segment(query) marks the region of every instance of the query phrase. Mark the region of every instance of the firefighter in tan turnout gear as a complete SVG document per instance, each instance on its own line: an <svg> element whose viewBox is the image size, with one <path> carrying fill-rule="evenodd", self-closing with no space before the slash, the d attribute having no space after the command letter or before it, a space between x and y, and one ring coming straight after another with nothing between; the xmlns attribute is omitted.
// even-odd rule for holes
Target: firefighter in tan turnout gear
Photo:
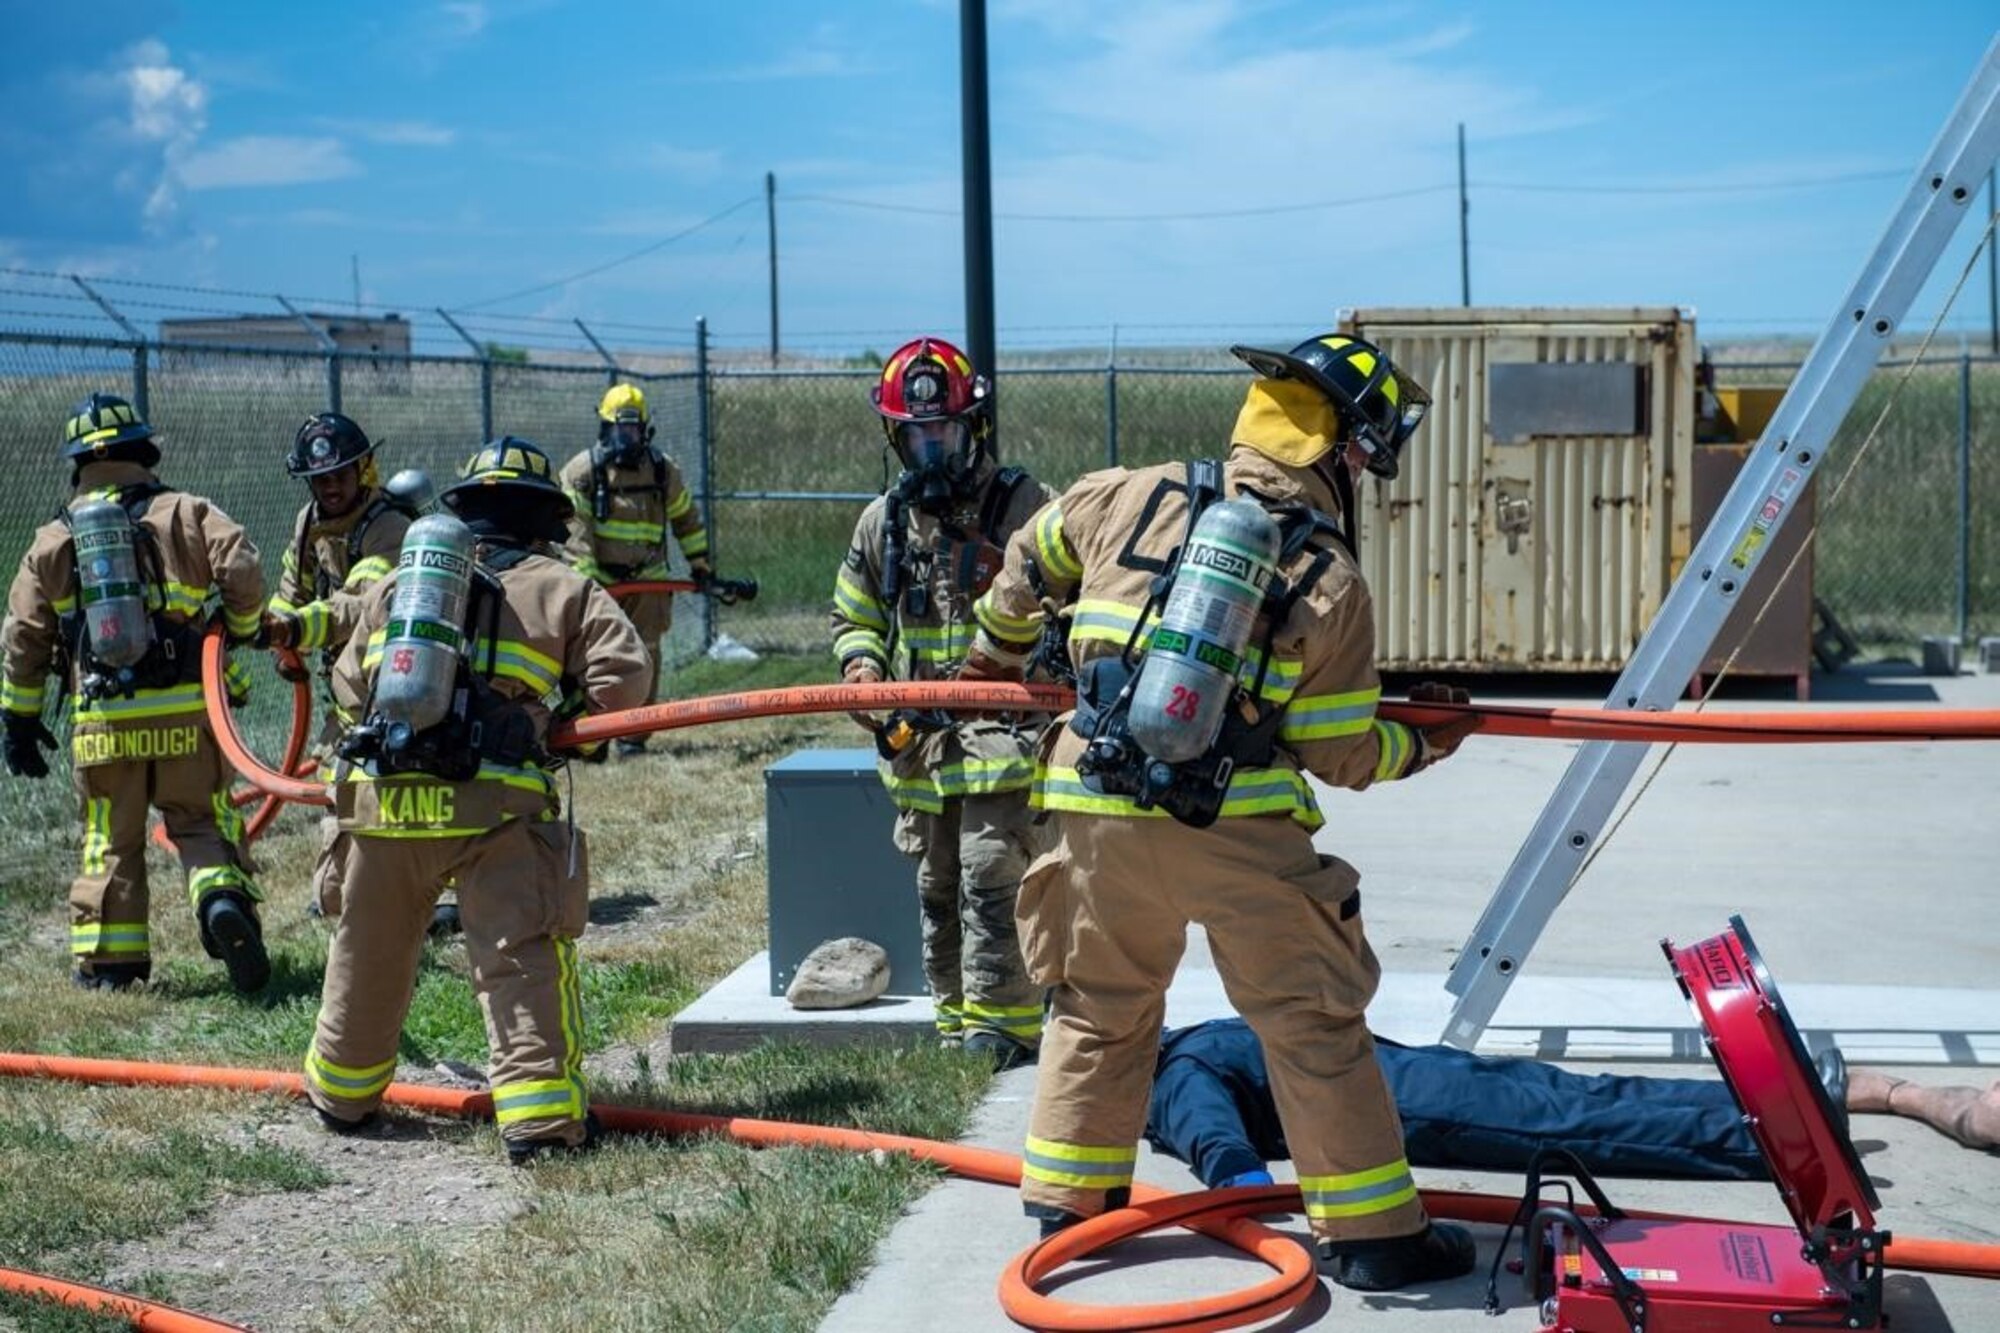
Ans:
<svg viewBox="0 0 2000 1333"><path fill-rule="evenodd" d="M605 586L627 581L661 581L672 577L667 540L670 531L698 587L711 579L708 535L678 466L652 443L655 432L644 395L636 385L617 384L606 391L598 406L598 442L565 463L560 479L573 504L565 553L578 570ZM671 627L673 603L669 592L623 594L617 600L645 641L653 676L648 699L658 692L661 641ZM643 736L616 741L620 754L637 754L646 748Z"/></svg>
<svg viewBox="0 0 2000 1333"><path fill-rule="evenodd" d="M832 618L835 651L845 681L936 680L956 674L973 636L972 604L997 570L1005 543L1051 494L1018 468L998 469L991 449L990 391L961 351L938 338L919 338L892 353L871 396L903 470L894 487L865 507L836 580ZM924 960L939 1036L985 1054L1002 1068L1030 1060L1041 1039L1043 991L1024 974L1013 913L1019 882L1039 838L1025 796L1032 777L1032 734L1003 721L958 720L904 710L882 719L856 717L875 731L884 782L898 811L896 848L917 860Z"/></svg>
<svg viewBox="0 0 2000 1333"><path fill-rule="evenodd" d="M475 990L486 1021L494 1111L511 1161L523 1164L548 1149L581 1146L587 1140L577 939L586 925L588 882L582 835L562 817L546 736L553 720L570 712L619 710L644 703L649 666L637 632L601 588L546 552L563 535L570 504L539 447L508 436L485 445L440 497L442 510L411 525L394 572L369 591L332 679L337 703L351 723L338 748L334 809L352 838L344 903L331 944L317 1029L305 1063L306 1092L328 1128L347 1132L370 1121L392 1075L428 922L442 884L455 883Z"/></svg>
<svg viewBox="0 0 2000 1333"><path fill-rule="evenodd" d="M16 775L39 778L49 773L42 751L57 744L42 720L47 676L54 672L71 694L71 761L83 824L81 867L70 892L73 977L82 986L120 990L150 977L152 963L145 839L149 806L158 809L183 866L204 949L223 961L238 992L260 991L270 977L240 816L229 798L230 773L208 729L200 667L202 633L217 611L232 642L252 640L266 593L257 551L240 526L209 500L166 487L152 471L160 459L159 437L125 399L95 393L73 408L62 437L74 494L56 519L38 529L11 588L3 631L5 766Z"/></svg>
<svg viewBox="0 0 2000 1333"><path fill-rule="evenodd" d="M306 482L312 494L299 513L283 556L280 580L263 619L266 642L272 647L315 655L328 698L332 665L351 634L364 593L392 569L413 514L383 490L375 453L377 446L353 419L333 411L310 416L298 429L285 463L287 473ZM321 844L313 875L311 906L316 916L338 914L346 844L334 816L321 819ZM331 711L324 717L316 747L323 777L330 777L331 747L340 730ZM280 674L290 675L283 656L278 659Z"/></svg>
<svg viewBox="0 0 2000 1333"><path fill-rule="evenodd" d="M1024 951L1035 979L1054 988L1023 1169L1023 1202L1048 1232L1128 1198L1169 985L1191 920L1202 925L1229 996L1264 1045L1281 1123L1296 1160L1308 1220L1334 1278L1352 1288L1382 1290L1468 1272L1475 1257L1468 1232L1427 1218L1408 1170L1398 1121L1363 1020L1380 971L1363 929L1356 869L1314 849L1312 835L1323 823L1306 775L1349 789L1407 777L1451 753L1469 728L1460 722L1422 732L1378 718L1371 601L1353 554L1353 483L1361 468L1391 479L1428 398L1369 343L1329 334L1284 353L1232 348L1259 372L1239 415L1226 461L1103 471L1082 477L1011 541L1005 567L978 606L979 633L964 676L1006 678L1037 633L1045 604L1026 573L1032 560L1055 594L1077 596L1070 638L1080 697L1036 774L1035 803L1055 813L1059 845L1030 868L1018 901ZM1463 700L1463 692L1425 685L1412 698Z"/></svg>

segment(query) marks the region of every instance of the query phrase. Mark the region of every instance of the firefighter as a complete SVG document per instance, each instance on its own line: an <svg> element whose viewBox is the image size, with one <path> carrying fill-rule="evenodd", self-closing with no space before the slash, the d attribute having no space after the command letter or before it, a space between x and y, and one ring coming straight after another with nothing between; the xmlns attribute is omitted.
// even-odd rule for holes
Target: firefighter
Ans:
<svg viewBox="0 0 2000 1333"><path fill-rule="evenodd" d="M999 567L1005 543L1053 493L1018 468L998 467L992 440L992 393L960 350L939 338L911 340L890 356L870 397L902 471L892 488L863 509L835 583L831 628L843 681L936 680L956 675L973 635L972 605ZM1031 1060L1040 1042L1044 998L1021 961L1014 910L1019 882L1040 838L1025 797L1032 778L1032 737L1006 720L959 720L904 710L884 718L856 717L876 734L883 781L898 811L894 845L917 862L925 968L940 1039L983 1054L1001 1069Z"/></svg>
<svg viewBox="0 0 2000 1333"><path fill-rule="evenodd" d="M305 480L311 494L299 513L285 553L279 583L263 617L265 640L271 647L316 654L322 690L330 695L327 677L354 624L362 594L392 569L413 515L383 491L375 452L378 446L353 419L334 411L310 416L297 431L285 464L288 475ZM337 915L346 842L333 815L322 817L320 851L315 864L309 908L313 915ZM331 747L339 729L330 712L324 718L317 745L323 775L330 775ZM292 678L286 657L277 658L279 674Z"/></svg>
<svg viewBox="0 0 2000 1333"><path fill-rule="evenodd" d="M1256 370L1224 461L1099 471L1080 479L1011 540L1005 567L976 609L980 628L964 677L1007 678L1016 672L1046 612L1026 568L1033 561L1053 594L1078 598L1069 643L1078 673L1079 708L1052 732L1035 780L1034 802L1054 813L1059 845L1029 868L1018 899L1024 953L1035 980L1054 988L1022 1174L1024 1205L1051 1232L1127 1199L1172 975L1190 922L1202 924L1231 1000L1263 1042L1280 1117L1299 1170L1309 1222L1331 1275L1348 1287L1378 1291L1464 1274L1474 1262L1466 1230L1427 1219L1411 1178L1396 1115L1363 1020L1380 971L1363 929L1357 871L1344 860L1315 852L1312 835L1324 822L1307 777L1354 789L1406 778L1451 754L1470 727L1460 721L1420 731L1378 718L1371 601L1354 554L1354 483L1362 469L1390 478L1428 399L1377 347L1329 334L1284 353L1232 348ZM1462 700L1464 692L1425 685L1412 698ZM1214 535L1239 531L1234 550Z"/></svg>
<svg viewBox="0 0 2000 1333"><path fill-rule="evenodd" d="M149 887L144 850L149 805L159 811L187 876L187 889L205 950L225 964L233 988L245 994L263 989L270 974L256 904L261 897L243 848L243 821L229 798L229 771L208 727L200 668L200 642L215 598L231 641L253 640L266 593L257 551L241 527L210 500L165 486L156 475L161 438L122 397L98 393L78 402L63 428L62 455L70 463L72 497L54 520L39 528L12 584L3 631L5 764L17 777L44 778L55 740L42 720L46 677L56 673L71 692L71 761L83 825L81 868L70 889L72 973L82 987L121 990L150 978Z"/></svg>
<svg viewBox="0 0 2000 1333"><path fill-rule="evenodd" d="M455 883L474 986L486 1022L494 1112L511 1162L587 1142L577 940L587 921L588 869L582 835L563 819L546 738L553 719L570 711L625 709L644 702L649 666L639 635L605 592L545 551L563 536L571 505L542 450L528 441L506 436L482 447L439 498L443 511L411 526L396 570L367 591L331 684L346 723L333 784L336 815L351 839L343 905L331 942L317 1029L305 1062L306 1092L328 1129L346 1133L369 1123L392 1076L428 923L442 885Z"/></svg>
<svg viewBox="0 0 2000 1333"><path fill-rule="evenodd" d="M655 432L643 392L635 385L617 383L605 392L598 406L597 443L568 460L560 479L574 506L565 551L576 568L604 586L629 581L660 581L672 577L666 538L670 530L698 588L710 581L709 537L677 465L652 443ZM652 667L651 699L659 687L661 641L672 625L672 594L654 592L621 595L617 600L643 638ZM636 755L646 748L643 736L618 740L613 747L622 755Z"/></svg>

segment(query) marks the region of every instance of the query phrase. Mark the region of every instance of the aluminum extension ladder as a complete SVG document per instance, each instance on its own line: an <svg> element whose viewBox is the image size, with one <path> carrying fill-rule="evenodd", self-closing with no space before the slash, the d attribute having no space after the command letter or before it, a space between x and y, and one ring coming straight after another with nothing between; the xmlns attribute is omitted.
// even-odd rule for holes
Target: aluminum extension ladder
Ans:
<svg viewBox="0 0 2000 1333"><path fill-rule="evenodd" d="M2000 37L1990 45L1850 293L1818 339L1605 702L1605 709L1659 711L1671 709L1704 659L1776 533L1795 507L1830 441L2000 155ZM1456 999L1442 1040L1472 1050L1549 920L1572 886L1649 747L1641 742L1589 742L1581 747L1468 937L1445 983Z"/></svg>

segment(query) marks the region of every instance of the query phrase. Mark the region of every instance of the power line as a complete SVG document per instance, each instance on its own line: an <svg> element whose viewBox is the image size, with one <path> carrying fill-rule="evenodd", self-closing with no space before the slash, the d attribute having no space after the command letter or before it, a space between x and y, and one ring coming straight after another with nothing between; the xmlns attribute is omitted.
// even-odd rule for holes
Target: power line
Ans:
<svg viewBox="0 0 2000 1333"><path fill-rule="evenodd" d="M1214 220L1333 209L1421 196L1452 189L1451 185L1433 185L1365 196L1227 210L1156 213L1060 214L994 212L995 220L1072 223L1119 223ZM793 194L789 199L869 210L946 217L961 217L960 209L918 206L814 194Z"/></svg>
<svg viewBox="0 0 2000 1333"><path fill-rule="evenodd" d="M1906 179L1909 173L1899 170L1887 170L1778 181L1717 184L1673 183L1657 185L1581 185L1572 183L1548 184L1475 180L1469 183L1471 188L1502 191L1569 194L1739 194L1806 189L1890 179Z"/></svg>
<svg viewBox="0 0 2000 1333"><path fill-rule="evenodd" d="M501 296L455 306L453 310L461 312L474 310L555 289L594 276L643 257L725 218L749 205L760 201L761 194L748 196L676 233L651 243L625 255L559 279L526 288Z"/></svg>

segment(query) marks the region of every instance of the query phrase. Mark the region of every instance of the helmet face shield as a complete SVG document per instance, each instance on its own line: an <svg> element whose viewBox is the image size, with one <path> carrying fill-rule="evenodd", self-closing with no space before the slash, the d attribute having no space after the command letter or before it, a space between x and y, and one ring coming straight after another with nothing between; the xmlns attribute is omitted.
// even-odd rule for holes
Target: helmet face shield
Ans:
<svg viewBox="0 0 2000 1333"><path fill-rule="evenodd" d="M634 461L647 445L649 432L645 423L633 414L622 414L618 419L608 424L605 438L608 451L621 461Z"/></svg>
<svg viewBox="0 0 2000 1333"><path fill-rule="evenodd" d="M1387 379L1378 387L1373 404L1365 400L1362 406L1374 410L1358 414L1354 436L1367 454L1367 470L1386 479L1394 479L1400 472L1400 451L1422 422L1431 403L1430 395L1416 381L1397 369L1392 369Z"/></svg>
<svg viewBox="0 0 2000 1333"><path fill-rule="evenodd" d="M895 426L895 441L898 452L907 467L914 471L928 473L950 469L954 463L963 464L970 438L970 431L965 421L955 418L897 422Z"/></svg>

